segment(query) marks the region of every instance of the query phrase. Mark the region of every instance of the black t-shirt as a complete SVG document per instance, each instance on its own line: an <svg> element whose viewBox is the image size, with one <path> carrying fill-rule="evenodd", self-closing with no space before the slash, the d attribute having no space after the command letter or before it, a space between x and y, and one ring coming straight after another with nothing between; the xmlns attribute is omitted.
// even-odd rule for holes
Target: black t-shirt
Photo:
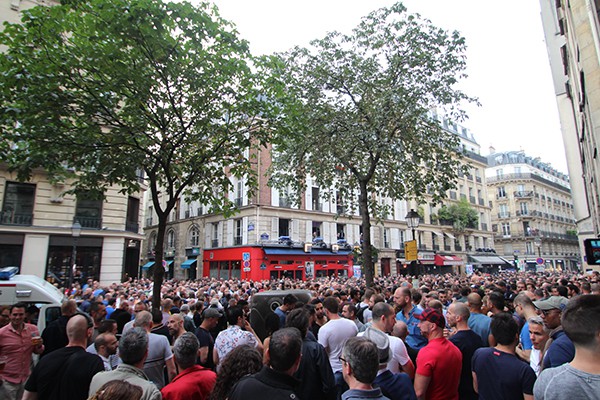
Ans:
<svg viewBox="0 0 600 400"><path fill-rule="evenodd" d="M26 383L24 388L28 391L37 393L39 399L50 400L87 400L89 388L92 379L95 374L104 370L104 365L99 356L88 353L81 347L66 347L54 351L39 361Z"/></svg>
<svg viewBox="0 0 600 400"><path fill-rule="evenodd" d="M198 364L210 369L214 369L215 365L214 364L213 356L214 340L210 332L201 327L198 327L195 332L198 339L200 348L208 346L208 352L207 359L205 363L200 363L198 360Z"/></svg>
<svg viewBox="0 0 600 400"><path fill-rule="evenodd" d="M478 397L473 388L473 384L471 362L475 350L484 346L483 342L480 336L471 330L465 330L457 332L448 338L462 353L462 366L459 387L459 398L467 400L473 399L476 400Z"/></svg>

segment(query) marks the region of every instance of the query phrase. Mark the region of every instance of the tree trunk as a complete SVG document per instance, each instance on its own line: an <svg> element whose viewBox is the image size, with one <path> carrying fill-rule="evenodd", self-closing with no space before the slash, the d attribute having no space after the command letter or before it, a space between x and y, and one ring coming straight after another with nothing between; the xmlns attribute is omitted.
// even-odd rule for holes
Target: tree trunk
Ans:
<svg viewBox="0 0 600 400"><path fill-rule="evenodd" d="M163 267L164 253L164 244L168 213L164 213L158 215L158 228L155 252L155 259L153 279L152 309L160 309L161 303L161 290L165 272Z"/></svg>
<svg viewBox="0 0 600 400"><path fill-rule="evenodd" d="M374 265L372 257L370 227L371 227L369 210L368 207L368 194L366 182L360 182L359 207L361 217L362 233L362 241L363 269L367 288L373 286L374 269Z"/></svg>

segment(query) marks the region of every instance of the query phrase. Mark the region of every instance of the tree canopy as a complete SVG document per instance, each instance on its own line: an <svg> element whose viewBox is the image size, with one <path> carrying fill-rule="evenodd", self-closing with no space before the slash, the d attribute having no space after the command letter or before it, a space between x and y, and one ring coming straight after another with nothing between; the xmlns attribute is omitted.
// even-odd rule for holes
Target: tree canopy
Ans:
<svg viewBox="0 0 600 400"><path fill-rule="evenodd" d="M477 227L478 220L479 218L477 210L471 207L469 203L464 198L460 202L442 206L438 211L437 218L442 221L446 221L451 223L455 231L462 232L467 228L473 228Z"/></svg>
<svg viewBox="0 0 600 400"><path fill-rule="evenodd" d="M229 176L244 177L251 192L256 185L250 158L243 154L249 147L266 144L268 132L264 127L270 112L268 103L262 100L260 65L255 67L246 42L239 39L233 26L219 16L217 10L207 3L165 2L158 0L90 0L81 2L75 1L52 7L36 7L23 13L22 24L6 25L0 36L0 44L7 46L6 52L0 54L0 127L4 140L0 148L0 158L23 180L27 180L35 168L43 168L55 179L72 179L74 191L82 190L103 193L109 185L118 185L125 192L134 192L147 184L158 220L156 266L162 262L164 235L168 216L182 195L212 206L212 210L228 214L235 208L226 195L231 185ZM159 294L164 272L162 268L155 268L154 296ZM145 181L139 182L139 170L145 171Z"/></svg>
<svg viewBox="0 0 600 400"><path fill-rule="evenodd" d="M307 177L322 188L332 188L332 192L324 194L341 200L350 212L358 209L362 218L363 252L365 275L368 284L372 282L373 273L370 232L371 218L385 214L388 209L380 198L423 200L426 195L434 202L439 202L456 182L461 162L458 137L443 130L438 119L433 116L432 110L442 110L446 118L460 121L464 116L459 103L473 100L456 88L457 82L465 76L465 41L458 33L442 30L416 15L412 15L400 3L370 13L350 34L333 32L318 40L313 40L308 48L297 47L279 55L272 69L281 86L281 95L278 100L285 110L284 116L275 127L277 137L273 160L272 180L277 186L294 188L299 196L305 189Z"/></svg>

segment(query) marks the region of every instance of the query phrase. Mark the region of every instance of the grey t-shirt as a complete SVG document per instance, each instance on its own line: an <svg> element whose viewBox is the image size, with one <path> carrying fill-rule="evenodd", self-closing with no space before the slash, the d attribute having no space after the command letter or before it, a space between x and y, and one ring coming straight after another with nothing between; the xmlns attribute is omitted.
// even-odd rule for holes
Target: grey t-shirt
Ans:
<svg viewBox="0 0 600 400"><path fill-rule="evenodd" d="M575 399L598 399L600 396L600 375L591 374L575 369L568 364L564 364L558 367L546 369L541 372L534 386L534 398L537 400L552 400Z"/></svg>
<svg viewBox="0 0 600 400"><path fill-rule="evenodd" d="M149 334L148 354L143 369L150 381L151 381L160 389L165 386L164 372L165 362L173 357L169 342L165 336L152 333Z"/></svg>

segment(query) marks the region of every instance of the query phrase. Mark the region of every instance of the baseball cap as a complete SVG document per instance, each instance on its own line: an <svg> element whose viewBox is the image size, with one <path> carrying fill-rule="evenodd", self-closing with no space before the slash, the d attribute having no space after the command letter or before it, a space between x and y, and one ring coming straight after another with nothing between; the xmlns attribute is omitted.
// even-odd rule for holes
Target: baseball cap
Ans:
<svg viewBox="0 0 600 400"><path fill-rule="evenodd" d="M376 345L378 349L379 359L379 364L387 364L392 357L392 353L390 347L390 343L389 338L387 334L375 328L370 327L365 330L363 337L371 341Z"/></svg>
<svg viewBox="0 0 600 400"><path fill-rule="evenodd" d="M205 309L203 313L204 318L220 318L222 315L220 311L217 308L213 307L209 307Z"/></svg>
<svg viewBox="0 0 600 400"><path fill-rule="evenodd" d="M541 310L548 310L557 309L561 310L561 311L565 309L568 303L568 299L564 297L560 296L552 296L543 300L533 301L535 307Z"/></svg>
<svg viewBox="0 0 600 400"><path fill-rule="evenodd" d="M442 313L436 309L432 308L427 308L420 314L414 314L415 318L424 321L428 321L433 323L437 325L441 328L445 328L445 319Z"/></svg>

